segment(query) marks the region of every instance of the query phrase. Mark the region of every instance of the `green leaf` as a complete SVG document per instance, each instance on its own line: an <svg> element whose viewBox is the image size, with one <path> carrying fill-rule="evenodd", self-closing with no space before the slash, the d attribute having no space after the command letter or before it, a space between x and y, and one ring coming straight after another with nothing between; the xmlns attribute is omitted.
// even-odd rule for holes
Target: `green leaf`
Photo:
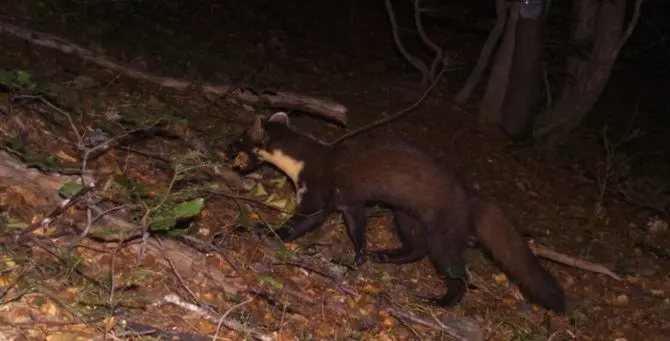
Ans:
<svg viewBox="0 0 670 341"><path fill-rule="evenodd" d="M204 205L204 198L199 198L186 202L180 204L173 209L173 216L176 218L187 218L192 217L199 214L202 210Z"/></svg>
<svg viewBox="0 0 670 341"><path fill-rule="evenodd" d="M268 181L268 183L273 185L274 187L279 188L283 188L287 181L287 178L285 177L277 177L279 178L275 178Z"/></svg>
<svg viewBox="0 0 670 341"><path fill-rule="evenodd" d="M24 87L30 88L30 87L34 86L34 84L31 80L32 74L28 72L21 70L17 70L16 73L16 82L17 82L19 86Z"/></svg>
<svg viewBox="0 0 670 341"><path fill-rule="evenodd" d="M65 183L60 189L58 193L60 197L66 198L70 198L84 188L82 184L76 183Z"/></svg>
<svg viewBox="0 0 670 341"><path fill-rule="evenodd" d="M288 201L286 198L282 198L278 196L274 196L274 192L269 198L265 200L265 203L271 206L275 207L279 209L283 209L287 207Z"/></svg>
<svg viewBox="0 0 670 341"><path fill-rule="evenodd" d="M254 186L254 187L251 192L251 195L255 197L259 197L268 195L268 193L263 185L259 182Z"/></svg>
<svg viewBox="0 0 670 341"><path fill-rule="evenodd" d="M149 225L150 229L154 231L164 231L168 230L174 226L176 225L177 221L174 217L170 216L168 217L157 217L153 219Z"/></svg>
<svg viewBox="0 0 670 341"><path fill-rule="evenodd" d="M9 218L9 219L6 223L6 227L9 229L16 230L25 228L31 225L23 221L17 219Z"/></svg>
<svg viewBox="0 0 670 341"><path fill-rule="evenodd" d="M168 231L175 226L180 219L185 219L190 218L200 213L204 205L204 198L199 198L186 202L182 203L172 208L167 208L162 210L153 217L149 226L152 231Z"/></svg>

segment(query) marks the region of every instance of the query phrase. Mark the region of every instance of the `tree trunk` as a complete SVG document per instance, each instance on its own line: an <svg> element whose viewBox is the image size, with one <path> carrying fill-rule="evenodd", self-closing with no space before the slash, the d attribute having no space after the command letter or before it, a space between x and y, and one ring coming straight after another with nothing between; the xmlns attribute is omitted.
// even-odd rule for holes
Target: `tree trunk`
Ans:
<svg viewBox="0 0 670 341"><path fill-rule="evenodd" d="M509 11L508 18L504 33L491 71L489 75L485 92L479 108L479 121L482 123L500 123L500 109L504 100L508 86L509 76L515 44L516 24L518 20L519 10L520 6L518 2L512 2L509 7Z"/></svg>
<svg viewBox="0 0 670 341"><path fill-rule="evenodd" d="M588 112L592 109L603 90L609 78L615 61L622 43L622 36L626 6L626 0L612 0L608 1L592 0L575 0L576 11L580 16L574 35L575 39L582 38L578 35L588 36L588 30L591 25L595 27L594 43L588 63L573 58L568 65L568 70L575 78L575 83L567 85L555 106L539 117L535 126L535 137L545 141L552 145L565 143L568 137L581 123ZM592 24L591 17L597 18L597 22ZM597 13L594 17L593 13Z"/></svg>
<svg viewBox="0 0 670 341"><path fill-rule="evenodd" d="M522 139L529 134L537 111L541 93L542 79L542 60L544 21L544 0L533 0L529 5L522 7L516 29L517 29L514 52L507 92L501 110L500 126L512 139Z"/></svg>
<svg viewBox="0 0 670 341"><path fill-rule="evenodd" d="M586 0L582 1L574 1L572 17L576 20L572 29L572 47L573 52L568 56L566 63L566 74L571 81L563 86L561 94L561 99L566 96L570 89L574 88L574 81L585 77L587 71L589 66L589 60L585 56L589 56L589 50L593 48L593 42L595 38L596 24L598 20L599 4L599 0Z"/></svg>

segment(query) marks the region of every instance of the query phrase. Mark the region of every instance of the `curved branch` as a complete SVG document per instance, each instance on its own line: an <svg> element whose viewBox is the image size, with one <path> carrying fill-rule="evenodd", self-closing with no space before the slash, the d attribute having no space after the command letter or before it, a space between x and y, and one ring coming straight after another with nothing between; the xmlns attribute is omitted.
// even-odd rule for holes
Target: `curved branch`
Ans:
<svg viewBox="0 0 670 341"><path fill-rule="evenodd" d="M428 67L422 60L410 54L406 49L399 36L398 31L398 26L393 6L390 0L385 0L385 5L390 23L392 31L392 35L396 46L403 57L415 68L421 72L423 79L427 78L428 72L429 72Z"/></svg>
<svg viewBox="0 0 670 341"><path fill-rule="evenodd" d="M636 0L634 6L634 11L630 22L626 29L623 33L621 37L620 41L617 47L614 52L615 55L618 55L620 51L628 39L631 35L639 20L641 11L641 7L644 0Z"/></svg>
<svg viewBox="0 0 670 341"><path fill-rule="evenodd" d="M505 24L506 24L507 14L505 10L505 0L496 0L495 5L497 17L497 22L483 46L482 50L476 65L472 72L466 81L463 87L457 94L454 99L457 104L463 104L469 99L473 91L480 79L489 61L491 55L504 30Z"/></svg>
<svg viewBox="0 0 670 341"><path fill-rule="evenodd" d="M443 54L442 50L433 40L429 38L424 29L421 19L421 15L424 10L420 6L420 0L413 0L414 14L415 26L423 43L429 47L430 49L434 51L435 55L431 63L430 69L428 71L428 77L424 77L424 81L428 81L433 82L437 75L438 67L443 60Z"/></svg>

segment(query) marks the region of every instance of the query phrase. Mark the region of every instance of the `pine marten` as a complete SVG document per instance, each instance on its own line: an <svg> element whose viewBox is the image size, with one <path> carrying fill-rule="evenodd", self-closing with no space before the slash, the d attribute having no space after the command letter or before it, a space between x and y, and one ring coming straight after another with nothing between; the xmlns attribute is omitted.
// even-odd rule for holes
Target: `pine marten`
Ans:
<svg viewBox="0 0 670 341"><path fill-rule="evenodd" d="M446 282L447 292L441 297L423 298L441 306L452 306L460 302L467 289L464 254L469 236L473 233L494 259L517 282L524 293L532 300L556 312L565 312L564 291L553 276L543 268L513 225L497 206L466 190L460 181L428 154L398 139L372 138L361 140L348 140L331 146L290 127L288 114L279 112L266 119L260 117L239 137L230 143L226 151L227 157L234 157L241 153L248 155L246 165L237 169L243 173L252 172L264 162L273 165L288 176L296 187L297 203L295 213L276 233L284 241L289 242L322 225L331 213L338 212L342 214L347 232L355 250L355 265L361 265L368 259L377 263L405 263L417 261L427 255L438 273ZM366 207L372 204L382 204L393 210L397 235L402 243L401 248L366 251Z"/></svg>

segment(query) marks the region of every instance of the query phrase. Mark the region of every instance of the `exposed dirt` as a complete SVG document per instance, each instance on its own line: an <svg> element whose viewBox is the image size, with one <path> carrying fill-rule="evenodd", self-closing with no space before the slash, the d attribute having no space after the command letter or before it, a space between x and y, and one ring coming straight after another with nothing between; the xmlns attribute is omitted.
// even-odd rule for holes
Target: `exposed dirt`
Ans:
<svg viewBox="0 0 670 341"><path fill-rule="evenodd" d="M625 278L621 283L602 275L543 261L565 287L571 310L561 317L527 304L477 248L468 253L473 289L455 309L444 309L418 304L413 294L441 294L444 287L427 260L404 266L367 264L356 270L330 264L331 259L348 265L354 257L339 218L287 249L308 245L293 261L303 267L278 265L291 253L275 243L264 244L245 233L232 232L240 202L225 196L208 195L203 213L189 235L202 240L212 239L240 270L232 269L219 253L185 253L172 243L162 247L175 252L176 264L166 264L159 247L149 248L139 265L137 245L116 251L113 245L65 237L27 249L8 244L3 246L4 265L0 266L0 291L1 331L22 339L99 339L120 331L118 322L125 319L165 330L213 336L218 325L180 307L150 305L171 292L193 302L184 287L189 287L200 302L277 339L450 340L446 334L391 318L387 306L443 322L454 316L468 316L482 328L486 340L670 340L670 231L648 227L648 222L670 220L665 204L654 212L613 190L643 177L668 182L668 150L657 146L669 145L667 130L654 130L646 120L669 103L653 91L635 90L647 82L643 73L618 69L589 123L570 144L552 153L510 143L495 129L477 127L475 104L458 108L450 101L470 69L486 33L454 24L443 26L439 40L462 69L446 73L445 80L417 111L377 132L401 135L435 154L465 182L502 206L520 229L535 235L535 240L560 252L610 266ZM130 2L102 2L95 5L10 1L1 8L17 24L57 34L135 66L160 74L219 82L244 82L260 89L279 88L333 99L349 106L350 127L356 127L388 115L415 101L423 92L418 75L411 73L394 51L382 5L374 3L271 4L261 1L241 3L162 2L158 5ZM4 70L27 69L40 84L58 84L67 89L60 100L75 112L73 125L89 132L105 124L103 117L113 109L154 117L173 110L186 118L188 128L198 127L206 141L220 144L243 126L229 123L249 113L226 101L218 102L195 93L176 93L112 74L58 52L28 46L17 40L3 36L0 56ZM141 183L148 197L155 198L171 181L170 169L154 155L169 159L187 152L184 143L154 138L141 146L144 155L117 148L90 166ZM61 138L77 141L68 123L54 113L56 123L47 119L42 105L9 104L6 96L0 104L4 118L19 114L28 128L27 149L66 161L74 155L74 147L44 133L58 131ZM598 181L608 160L599 136L607 120L621 122L637 101L644 103L639 126L650 134L617 150L611 184L601 201ZM0 184L2 219L31 223L50 210L54 203L19 184ZM396 242L388 229L388 216L370 219L369 248L384 248ZM299 128L330 141L343 131L308 117L298 117ZM2 142L15 136L15 127L6 119L0 126ZM69 210L60 226L84 219L83 211ZM94 78L95 85L78 88L71 82L82 74ZM218 336L237 341L249 337L222 327ZM110 294L110 278L115 278L112 288L134 283L128 290ZM257 215L277 222L272 210L263 209ZM630 154L643 152L653 156L627 160ZM318 274L314 269L331 273L336 283ZM611 124L615 132L625 131L626 124ZM598 202L604 206L600 214L593 213ZM665 84L656 77L652 90ZM69 243L79 243L84 246L68 250ZM266 177L280 177L268 169ZM277 195L287 196L287 185Z"/></svg>

